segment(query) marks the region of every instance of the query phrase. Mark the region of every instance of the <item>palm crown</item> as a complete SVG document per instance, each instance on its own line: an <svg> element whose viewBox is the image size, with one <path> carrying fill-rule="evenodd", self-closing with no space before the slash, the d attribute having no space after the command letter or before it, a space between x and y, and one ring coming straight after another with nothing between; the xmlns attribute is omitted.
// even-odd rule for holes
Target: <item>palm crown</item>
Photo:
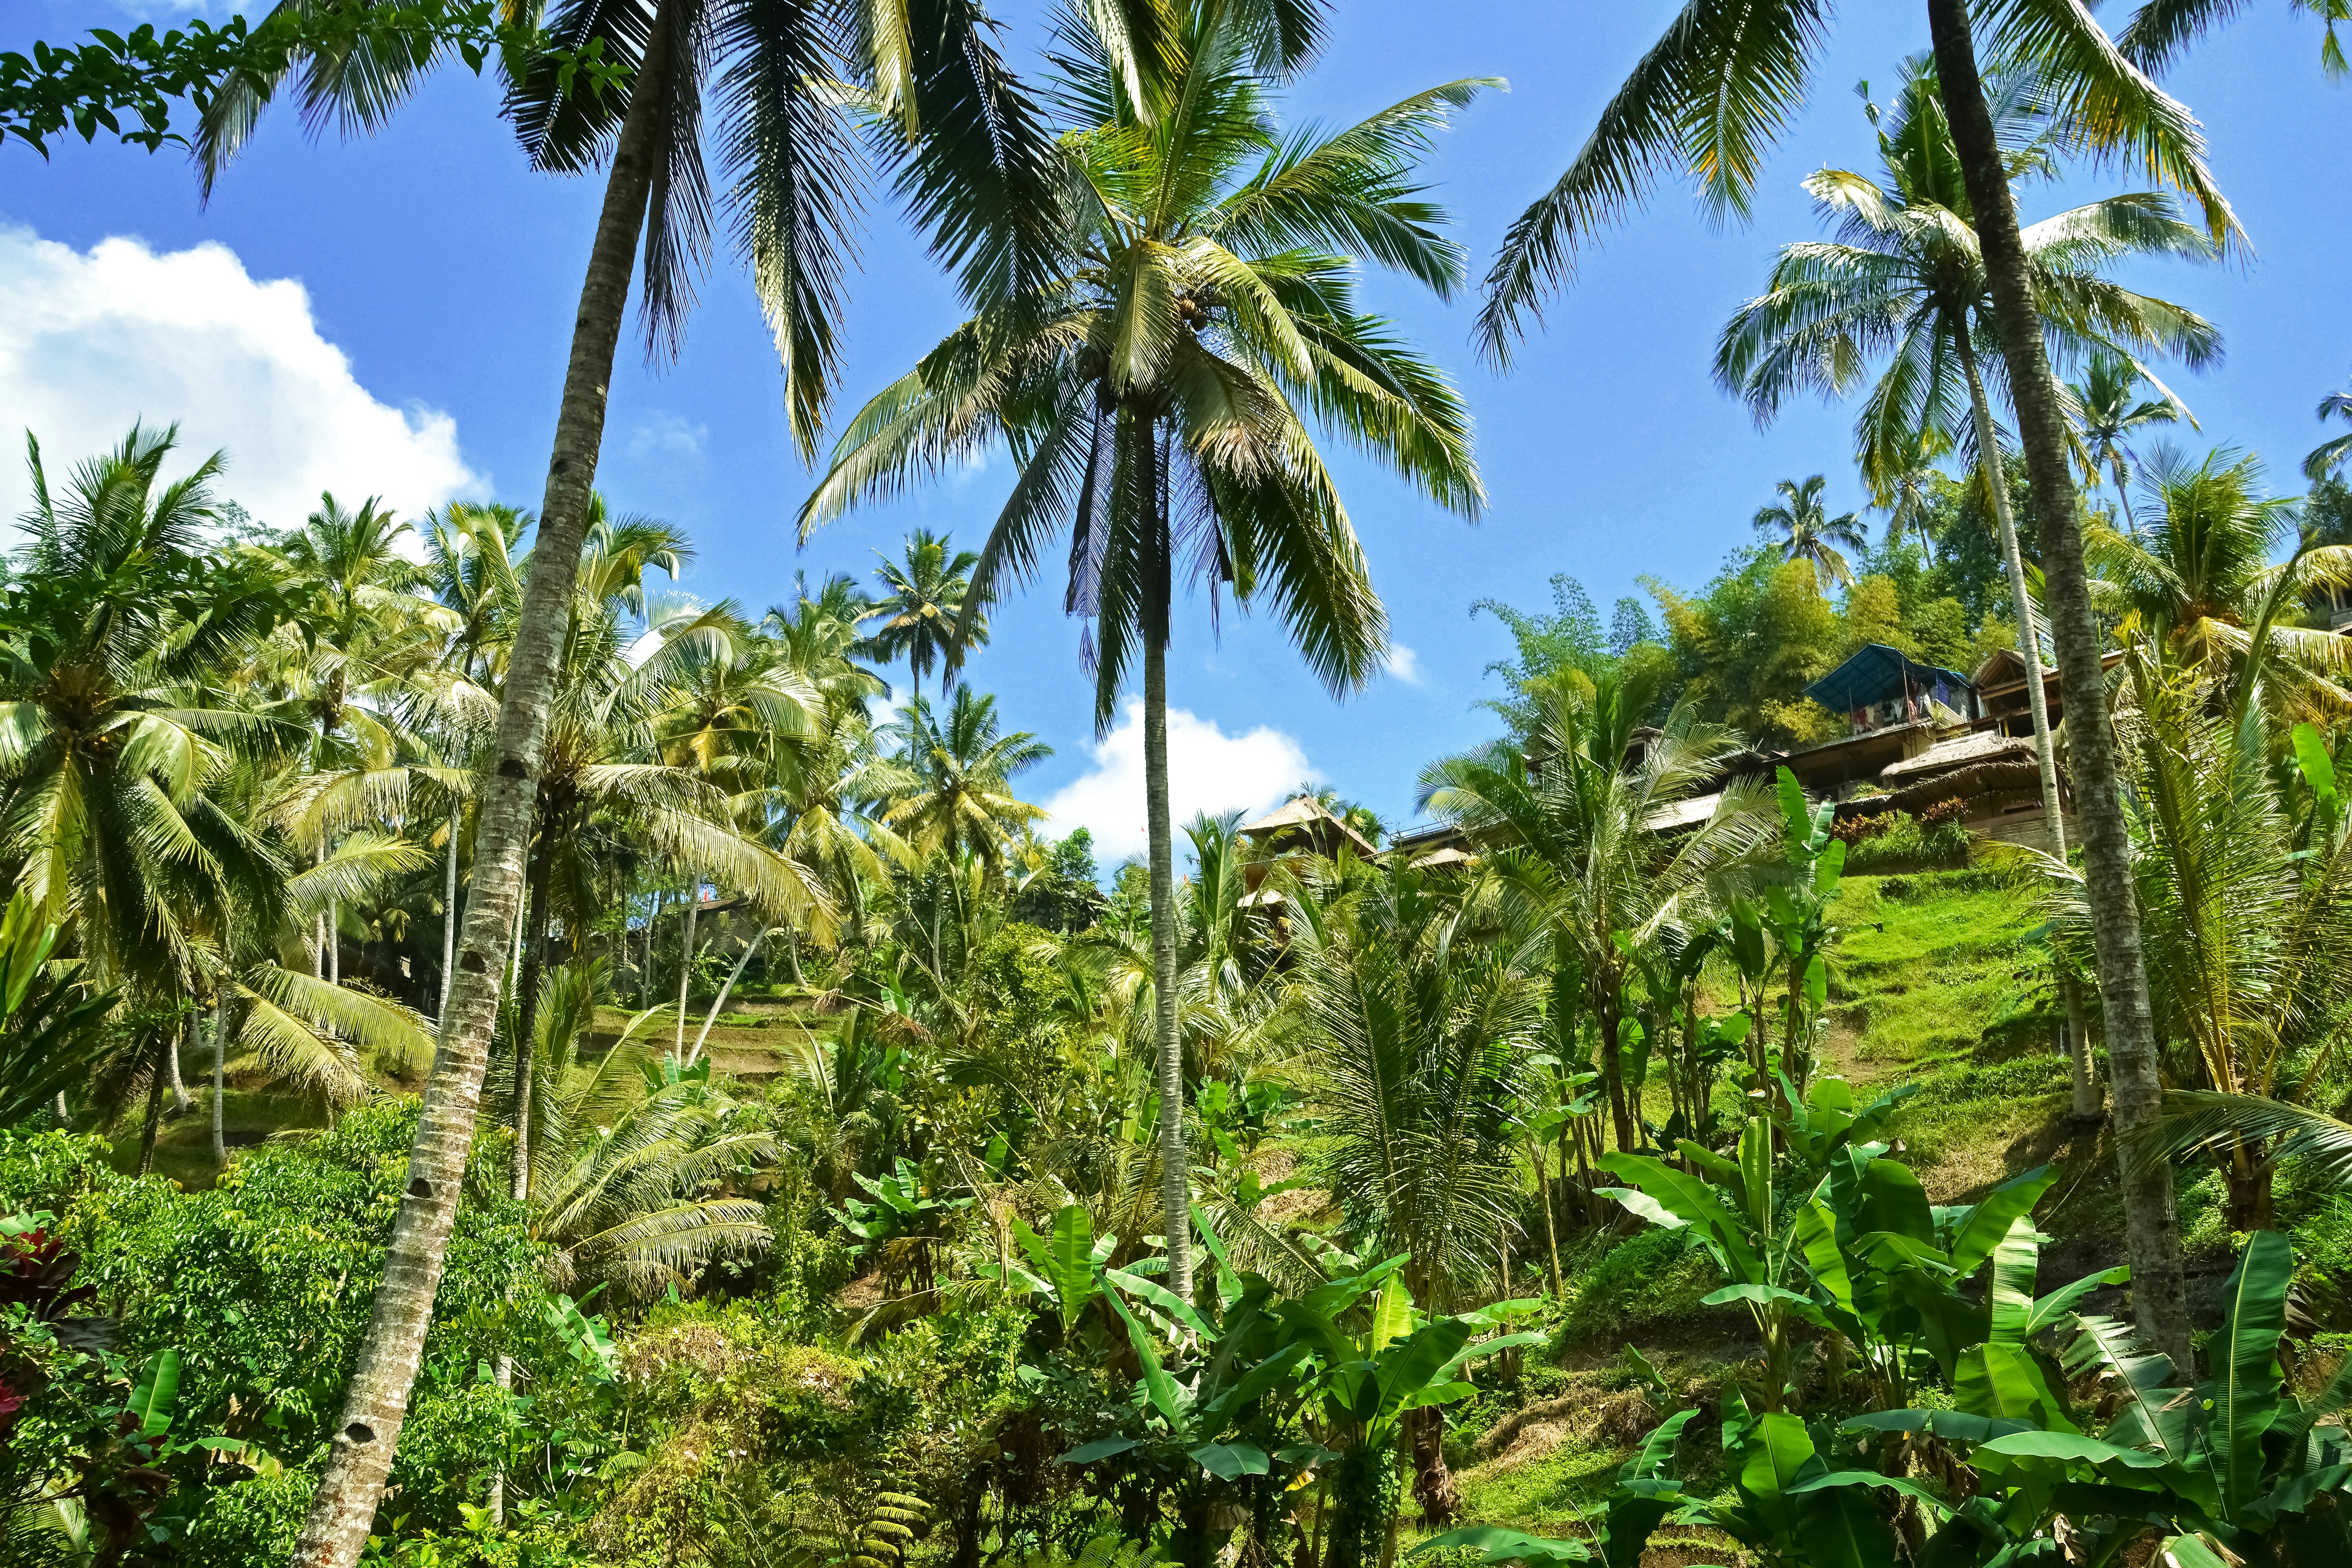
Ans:
<svg viewBox="0 0 2352 1568"><path fill-rule="evenodd" d="M1759 509L1751 522L1762 533L1779 533L1778 544L1786 561L1806 560L1814 568L1816 585L1825 592L1831 582L1851 585L1854 575L1843 549L1862 550L1867 542L1858 513L1849 512L1831 518L1822 500L1826 478L1817 473L1801 481L1782 479L1775 487L1782 500Z"/></svg>
<svg viewBox="0 0 2352 1568"><path fill-rule="evenodd" d="M1717 347L1716 378L1768 421L1792 391L1843 395L1879 361L1886 366L1866 396L1855 430L1864 478L1883 489L1915 455L1923 432L1940 445L1973 453L1982 445L1971 405L1976 384L1993 381L2000 363L1990 289L1958 160L1931 64L1912 61L1895 107L1877 125L1882 178L1824 168L1805 183L1837 238L1783 248L1765 293L1744 306L1725 327ZM2219 358L2219 333L2192 311L2107 281L2099 271L2125 255L2211 256L2210 243L2161 193L2132 193L2095 201L2027 226L2021 232L2036 304L2061 360L2114 354L2145 376L2136 353L2175 353L2194 367ZM2049 171L2054 142L2043 89L2032 76L2014 75L1990 82L1990 106L2014 181Z"/></svg>
<svg viewBox="0 0 2352 1568"><path fill-rule="evenodd" d="M1248 602L1268 598L1319 675L1336 689L1359 683L1375 668L1386 629L1356 537L1306 422L1312 416L1466 515L1480 505L1465 409L1440 372L1398 342L1387 322L1356 310L1349 252L1360 252L1447 292L1460 280L1463 261L1410 173L1430 133L1484 85L1465 80L1415 96L1335 136L1279 135L1252 35L1223 6L1188 10L1181 69L1140 100L1096 36L1067 16L1057 30L1066 198L1062 267L1050 282L972 318L860 413L835 447L829 471L802 512L803 532L1000 437L1013 445L1022 472L973 572L965 620L1038 568L1047 539L1067 521L1075 528L1066 607L1093 623L1098 720L1107 722L1145 637L1162 637L1176 561Z"/></svg>
<svg viewBox="0 0 2352 1568"><path fill-rule="evenodd" d="M904 656L909 666L913 694L919 695L920 682L935 663L945 663L942 684L951 684L965 649L986 645L988 634L984 615L964 616L971 570L980 559L974 552L953 552L949 537L919 529L908 536L902 562L885 560L875 574L885 590L884 597L864 613L881 623L867 637L866 648L884 661Z"/></svg>

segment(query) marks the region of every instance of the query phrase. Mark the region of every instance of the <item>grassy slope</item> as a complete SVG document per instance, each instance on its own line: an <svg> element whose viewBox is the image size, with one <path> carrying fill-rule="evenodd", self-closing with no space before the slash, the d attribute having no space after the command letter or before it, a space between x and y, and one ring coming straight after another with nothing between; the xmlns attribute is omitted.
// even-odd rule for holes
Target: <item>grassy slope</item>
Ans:
<svg viewBox="0 0 2352 1568"><path fill-rule="evenodd" d="M1829 1068L1866 1087L1916 1079L1920 1086L1895 1124L1902 1150L1938 1203L1964 1202L2012 1173L2055 1160L2063 1171L2042 1220L2063 1243L2045 1253L2045 1276L2054 1282L2104 1265L2120 1226L2104 1150L2067 1124L2067 1066L2051 1052L2053 1017L2028 936L2042 920L2029 889L1980 870L1847 878L1832 917L1846 931L1832 968L1832 1021L1825 1049ZM1493 1454L1478 1454L1469 1433L1459 1446L1465 1521L1506 1523L1532 1531L1566 1534L1609 1489L1632 1441L1624 1430L1631 1382L1616 1363L1617 1347L1629 1339L1646 1352L1670 1380L1702 1398L1744 1352L1742 1321L1729 1309L1697 1309L1677 1315L1664 1297L1691 1302L1710 1284L1676 1276L1646 1282L1657 1299L1591 1314L1605 1325L1631 1318L1637 1327L1595 1331L1537 1392L1559 1408ZM1685 1443L1685 1473L1707 1489L1716 1459L1710 1415L1693 1424ZM1678 1563L1729 1561L1673 1546L1643 1558L1650 1568Z"/></svg>

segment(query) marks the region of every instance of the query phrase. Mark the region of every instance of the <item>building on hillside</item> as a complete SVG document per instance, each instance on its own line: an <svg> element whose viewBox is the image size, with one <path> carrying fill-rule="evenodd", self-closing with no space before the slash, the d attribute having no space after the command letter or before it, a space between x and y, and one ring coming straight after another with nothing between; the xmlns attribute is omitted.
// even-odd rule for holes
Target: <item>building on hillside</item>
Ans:
<svg viewBox="0 0 2352 1568"><path fill-rule="evenodd" d="M1251 845L1255 858L1266 858L1304 850L1329 858L1337 858L1344 847L1360 858L1370 859L1378 854L1374 846L1351 826L1312 795L1301 795L1277 808L1241 826L1236 834Z"/></svg>
<svg viewBox="0 0 2352 1568"><path fill-rule="evenodd" d="M1875 785L1886 767L1927 752L1943 735L1968 731L1982 713L1974 682L1958 671L1921 663L1885 645L1871 643L1805 689L1807 697L1847 719L1850 732L1834 740L1792 748L1775 760L1790 769L1810 795L1842 800L1860 786Z"/></svg>

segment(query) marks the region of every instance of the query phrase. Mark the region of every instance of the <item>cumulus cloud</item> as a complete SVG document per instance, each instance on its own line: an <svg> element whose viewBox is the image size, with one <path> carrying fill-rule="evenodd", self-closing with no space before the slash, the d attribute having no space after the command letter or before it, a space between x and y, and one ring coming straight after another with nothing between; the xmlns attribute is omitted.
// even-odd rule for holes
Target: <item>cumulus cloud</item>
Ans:
<svg viewBox="0 0 2352 1568"><path fill-rule="evenodd" d="M1260 811L1277 804L1297 784L1320 781L1296 739L1268 726L1229 736L1214 722L1174 708L1168 713L1170 791L1173 818L1180 826L1199 812ZM1098 863L1106 867L1145 853L1148 847L1141 701L1130 699L1111 731L1093 745L1090 769L1043 803L1053 817L1046 830L1058 836L1085 826L1093 837Z"/></svg>
<svg viewBox="0 0 2352 1568"><path fill-rule="evenodd" d="M30 501L26 477L12 446L27 428L39 437L53 479L73 463L117 443L135 418L152 426L179 423L183 452L193 459L222 448L229 465L221 490L262 521L280 528L299 523L327 489L350 506L373 494L407 519L487 483L461 457L454 419L442 411L386 405L357 383L346 354L319 333L306 289L295 279L254 279L233 251L214 242L160 255L138 238L109 237L84 253L22 228L0 226L0 435L11 447L0 459L0 518L11 523Z"/></svg>
<svg viewBox="0 0 2352 1568"><path fill-rule="evenodd" d="M1418 687L1425 684L1425 677L1420 666L1417 653L1410 647L1398 643L1391 645L1383 658L1383 667L1391 676L1408 685Z"/></svg>

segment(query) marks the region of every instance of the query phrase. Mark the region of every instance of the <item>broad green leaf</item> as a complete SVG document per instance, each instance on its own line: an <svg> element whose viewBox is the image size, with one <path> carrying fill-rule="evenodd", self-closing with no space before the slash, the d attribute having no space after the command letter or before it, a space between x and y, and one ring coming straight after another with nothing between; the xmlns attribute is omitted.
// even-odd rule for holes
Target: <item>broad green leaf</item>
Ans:
<svg viewBox="0 0 2352 1568"><path fill-rule="evenodd" d="M1792 772L1784 765L1777 770L1777 797L1782 812L1789 842L1788 847L1792 858L1810 845L1812 833L1812 818L1802 790Z"/></svg>
<svg viewBox="0 0 2352 1568"><path fill-rule="evenodd" d="M1106 1292L1104 1298L1122 1321L1141 1365L1146 1394L1150 1405L1169 1424L1171 1429L1181 1430L1183 1423L1183 1405L1180 1392L1157 1355L1147 1331L1116 1292Z"/></svg>
<svg viewBox="0 0 2352 1568"><path fill-rule="evenodd" d="M2057 1178L2057 1172L2048 1165L2030 1170L2001 1184L1976 1205L1954 1237L1950 1256L1952 1264L1964 1276L1971 1274L2010 1233L2012 1220L2030 1213Z"/></svg>
<svg viewBox="0 0 2352 1568"><path fill-rule="evenodd" d="M2285 1238L2273 1231L2252 1233L2224 1288L2225 1322L2220 1341L2212 1347L2214 1373L2212 1428L2220 1454L2224 1506L2232 1516L2258 1495L2264 1461L2263 1440L2277 1414L2281 1393L2275 1350L2284 1326L2286 1300L2293 1275L2293 1253Z"/></svg>
<svg viewBox="0 0 2352 1568"><path fill-rule="evenodd" d="M1481 1525L1454 1530L1426 1539L1404 1554L1411 1559L1431 1552L1469 1548L1480 1552L1484 1562L1491 1563L1526 1563L1531 1568L1546 1568L1558 1563L1583 1563L1596 1561L1590 1545L1580 1541L1546 1539L1503 1527Z"/></svg>
<svg viewBox="0 0 2352 1568"><path fill-rule="evenodd" d="M1771 1230L1773 1205L1771 1173L1772 1163L1772 1128L1763 1117L1752 1117L1743 1129L1738 1146L1742 1212L1751 1230L1763 1236Z"/></svg>
<svg viewBox="0 0 2352 1568"><path fill-rule="evenodd" d="M1975 1415L2029 1422L2046 1432L2074 1433L2076 1429L2064 1414L2064 1405L2051 1390L2038 1364L2023 1350L2011 1345L1988 1343L1964 1350L1958 1357L1954 1384L1958 1407Z"/></svg>
<svg viewBox="0 0 2352 1568"><path fill-rule="evenodd" d="M1414 1315L1411 1295L1400 1275L1391 1275L1376 1302L1365 1343L1368 1351L1375 1356L1387 1346L1411 1332Z"/></svg>
<svg viewBox="0 0 2352 1568"><path fill-rule="evenodd" d="M1795 1217L1794 1233L1812 1279L1844 1310L1854 1310L1853 1289L1843 1252L1837 1245L1834 1218L1822 1199L1815 1196Z"/></svg>
<svg viewBox="0 0 2352 1568"><path fill-rule="evenodd" d="M2201 1532L2194 1535L2173 1536L2159 1543L2157 1560L2167 1568L2226 1568L2238 1560L2225 1554Z"/></svg>
<svg viewBox="0 0 2352 1568"><path fill-rule="evenodd" d="M1885 1568L1898 1558L1894 1536L1882 1510L1868 1487L1853 1486L1793 1494L1799 1508L1798 1540L1811 1568Z"/></svg>
<svg viewBox="0 0 2352 1568"><path fill-rule="evenodd" d="M1062 1464L1084 1464L1129 1451L1140 1446L1134 1438L1121 1436L1113 1436L1098 1439L1062 1454L1055 1462Z"/></svg>
<svg viewBox="0 0 2352 1568"><path fill-rule="evenodd" d="M2040 1244L2043 1238L2028 1215L2020 1213L2012 1221L2007 1235L1993 1250L1990 1288L1989 1337L1995 1342L2013 1346L2023 1345L2032 1316Z"/></svg>
<svg viewBox="0 0 2352 1568"><path fill-rule="evenodd" d="M1852 1487L1885 1489L1912 1498L1940 1516L1951 1512L1951 1505L1927 1489L1909 1480L1884 1476L1875 1472L1849 1470L1827 1473L1799 1483L1790 1489L1792 1495L1801 1496L1823 1490Z"/></svg>
<svg viewBox="0 0 2352 1568"><path fill-rule="evenodd" d="M1990 1439L1979 1446L1986 1451L2021 1458L2037 1458L2099 1464L2116 1464L2134 1468L2152 1469L2164 1468L2169 1461L2161 1453L2141 1448L2126 1447L2076 1432L2036 1429L2005 1434Z"/></svg>
<svg viewBox="0 0 2352 1568"><path fill-rule="evenodd" d="M1864 1231L1884 1231L1933 1247L1936 1240L1934 1220L1919 1179L1906 1167L1895 1161L1879 1159L1871 1161L1863 1177L1863 1213L1857 1221L1857 1228Z"/></svg>
<svg viewBox="0 0 2352 1568"><path fill-rule="evenodd" d="M147 1365L135 1386L127 1407L142 1435L152 1437L163 1436L169 1429L180 1376L181 1358L176 1349L167 1349L158 1353Z"/></svg>
<svg viewBox="0 0 2352 1568"><path fill-rule="evenodd" d="M1402 1409L1404 1400L1436 1383L1443 1369L1452 1364L1469 1337L1471 1326L1453 1318L1424 1325L1400 1342L1392 1342L1374 1361L1378 1402L1372 1415L1375 1423L1383 1423Z"/></svg>
<svg viewBox="0 0 2352 1568"><path fill-rule="evenodd" d="M1826 899L1834 893L1839 884L1847 847L1843 841L1832 838L1822 850L1814 867L1814 889L1817 897Z"/></svg>
<svg viewBox="0 0 2352 1568"><path fill-rule="evenodd" d="M1619 1469L1620 1481L1645 1480L1656 1477L1671 1458L1683 1430L1698 1413L1695 1408L1685 1408L1675 1413L1647 1435L1632 1458Z"/></svg>
<svg viewBox="0 0 2352 1568"><path fill-rule="evenodd" d="M1125 1270L1105 1270L1104 1277L1129 1294L1148 1303L1162 1314L1205 1338L1214 1338L1214 1331L1192 1306L1157 1282Z"/></svg>
<svg viewBox="0 0 2352 1568"><path fill-rule="evenodd" d="M2293 730L2293 742L2299 770L2316 798L2324 799L2334 795L2336 789L2334 768L2323 738L2309 722L2298 722Z"/></svg>
<svg viewBox="0 0 2352 1568"><path fill-rule="evenodd" d="M2120 1265L2099 1273L2088 1276L2044 1295L2035 1302L2026 1328L2027 1336L2054 1325L2071 1314L2077 1303L2098 1289L2127 1282L2130 1277L2129 1265Z"/></svg>
<svg viewBox="0 0 2352 1568"><path fill-rule="evenodd" d="M1211 1443L1188 1449L1188 1456L1210 1473L1229 1481L1244 1475L1266 1475L1269 1468L1268 1456L1260 1448L1245 1443Z"/></svg>
<svg viewBox="0 0 2352 1568"><path fill-rule="evenodd" d="M1762 1521L1784 1542L1793 1542L1798 1518L1796 1500L1788 1495L1807 1465L1817 1459L1815 1447L1802 1420L1794 1415L1774 1412L1759 1416L1743 1447L1737 1474L1738 1489Z"/></svg>
<svg viewBox="0 0 2352 1568"><path fill-rule="evenodd" d="M1720 1246L1735 1278L1753 1280L1762 1278L1761 1266L1742 1225L1723 1206L1708 1185L1695 1176L1647 1157L1613 1152L1603 1157L1600 1166L1612 1173L1632 1181L1664 1206L1689 1223L1708 1227Z"/></svg>

